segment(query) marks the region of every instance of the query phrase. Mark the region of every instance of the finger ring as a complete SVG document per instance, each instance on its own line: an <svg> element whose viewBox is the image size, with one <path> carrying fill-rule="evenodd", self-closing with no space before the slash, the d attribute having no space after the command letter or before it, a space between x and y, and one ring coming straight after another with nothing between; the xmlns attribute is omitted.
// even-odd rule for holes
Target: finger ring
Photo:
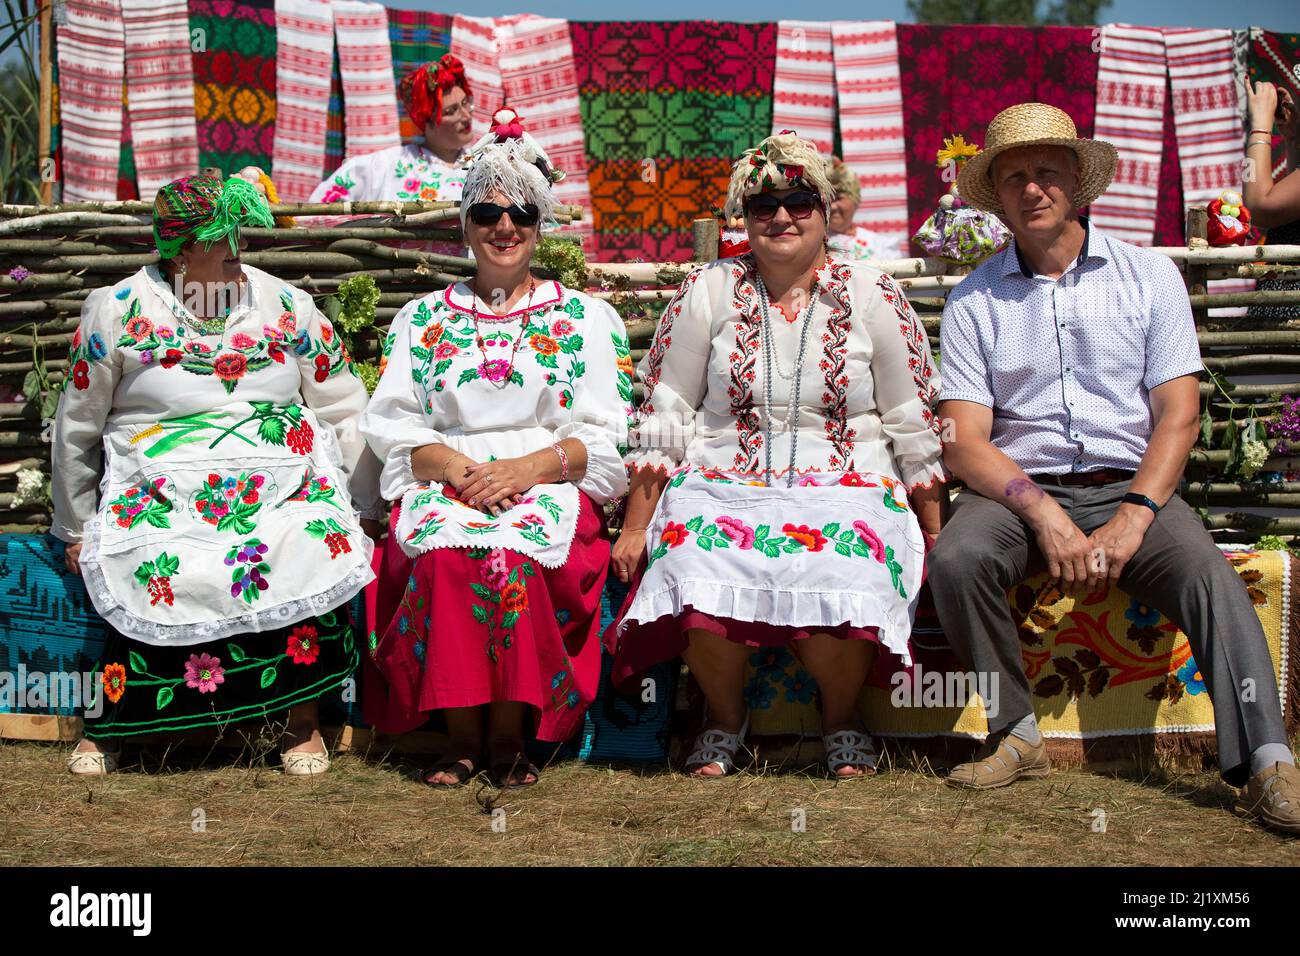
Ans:
<svg viewBox="0 0 1300 956"><path fill-rule="evenodd" d="M485 479L489 484L494 481L494 477L490 473L485 475Z"/></svg>

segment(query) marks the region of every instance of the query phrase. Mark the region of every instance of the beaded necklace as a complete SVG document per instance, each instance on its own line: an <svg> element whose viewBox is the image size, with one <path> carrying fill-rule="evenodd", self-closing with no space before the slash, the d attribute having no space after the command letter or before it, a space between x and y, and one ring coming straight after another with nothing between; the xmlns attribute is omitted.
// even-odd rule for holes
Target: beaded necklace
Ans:
<svg viewBox="0 0 1300 956"><path fill-rule="evenodd" d="M523 311L524 317L519 334L514 343L506 373L497 380L487 379L490 385L502 391L509 384L514 371L518 350L524 338L524 331L531 316L530 309L535 288L535 280L530 274L530 280L527 304ZM471 281L471 296L472 302L471 311L475 326L475 337L481 355L485 364L489 361L484 339L479 328L480 316L489 321L499 322L512 321L511 319L493 314L482 315L477 308L476 275Z"/></svg>
<svg viewBox="0 0 1300 956"><path fill-rule="evenodd" d="M819 283L815 279L811 289L809 307L804 311L797 357L791 375L786 375L776 358L777 371L784 379L793 380L785 423L785 430L791 430L789 467L787 473L786 488L793 486L797 456L798 428L801 411L799 402L809 327L818 296ZM772 450L772 372L775 350L769 308L769 297L761 276L756 271L755 282L760 298L765 369L764 416L765 485L770 487Z"/></svg>

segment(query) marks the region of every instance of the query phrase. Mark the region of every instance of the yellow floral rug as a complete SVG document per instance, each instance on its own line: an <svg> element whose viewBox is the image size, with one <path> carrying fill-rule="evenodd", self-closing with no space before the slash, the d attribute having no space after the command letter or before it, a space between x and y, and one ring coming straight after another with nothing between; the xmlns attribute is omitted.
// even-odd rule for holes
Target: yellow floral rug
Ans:
<svg viewBox="0 0 1300 956"><path fill-rule="evenodd" d="M1096 596L1066 597L1041 575L1009 591L1008 598L1019 624L1023 658L1041 730L1049 741L1049 753L1059 760L1131 755L1143 736L1160 752L1210 754L1214 749L1214 719L1208 693L1185 636L1165 616L1115 588ZM896 673L887 686L864 690L861 710L867 725L877 736L906 738L931 737L980 738L988 731L978 687L957 677L960 669L924 600L913 635L915 666L910 674ZM1225 557L1243 578L1267 638L1289 731L1297 725L1296 691L1300 681L1300 633L1290 595L1292 557L1280 551L1225 550ZM763 649L752 655L744 689L754 735L814 735L820 733L815 684L787 649ZM942 706L964 700L965 706Z"/></svg>

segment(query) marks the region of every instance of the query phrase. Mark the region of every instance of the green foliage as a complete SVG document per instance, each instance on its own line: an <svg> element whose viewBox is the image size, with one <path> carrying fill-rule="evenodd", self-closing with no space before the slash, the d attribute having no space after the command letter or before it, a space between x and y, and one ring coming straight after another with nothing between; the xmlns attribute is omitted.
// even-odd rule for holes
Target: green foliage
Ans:
<svg viewBox="0 0 1300 956"><path fill-rule="evenodd" d="M1258 540L1256 546L1258 550L1265 551L1282 551L1290 553L1291 549L1290 544L1277 535L1262 535Z"/></svg>
<svg viewBox="0 0 1300 956"><path fill-rule="evenodd" d="M542 236L539 241L534 256L536 265L553 273L562 285L570 289L583 290L587 287L586 273L587 269L585 257L577 240L570 237L554 236Z"/></svg>
<svg viewBox="0 0 1300 956"><path fill-rule="evenodd" d="M379 371L376 363L366 362L357 362L354 366L354 370L366 388L368 394L373 394L377 386L379 379Z"/></svg>
<svg viewBox="0 0 1300 956"><path fill-rule="evenodd" d="M34 0L4 0L4 9L0 16L0 52L7 60L0 68L0 200L13 203L35 203L40 197L39 140L39 100L37 8Z"/></svg>
<svg viewBox="0 0 1300 956"><path fill-rule="evenodd" d="M347 279L340 283L336 295L340 305L336 321L340 328L350 335L374 326L375 312L380 296L380 291L373 277L366 274Z"/></svg>
<svg viewBox="0 0 1300 956"><path fill-rule="evenodd" d="M909 12L918 23L943 24L1010 24L1033 25L1094 25L1100 22L1103 10L1110 5L1110 0L1054 0L1040 5L1039 0L908 0L907 7Z"/></svg>

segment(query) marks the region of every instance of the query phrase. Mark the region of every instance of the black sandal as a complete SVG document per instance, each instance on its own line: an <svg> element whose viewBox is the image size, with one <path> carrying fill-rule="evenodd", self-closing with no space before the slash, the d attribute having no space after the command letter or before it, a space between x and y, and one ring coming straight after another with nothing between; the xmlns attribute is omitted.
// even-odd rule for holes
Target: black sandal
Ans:
<svg viewBox="0 0 1300 956"><path fill-rule="evenodd" d="M495 785L502 790L526 787L535 785L540 779L540 770L532 763L525 758L520 763L520 757L491 764L491 776ZM505 782L512 773L525 777L531 774L533 779L509 784Z"/></svg>
<svg viewBox="0 0 1300 956"><path fill-rule="evenodd" d="M454 760L441 761L428 770L422 773L421 778L424 784L435 789L452 789L466 785L481 771L476 763L467 768L464 761L473 759L467 757ZM456 783L442 783L434 782L429 778L440 773L449 773L455 778Z"/></svg>

